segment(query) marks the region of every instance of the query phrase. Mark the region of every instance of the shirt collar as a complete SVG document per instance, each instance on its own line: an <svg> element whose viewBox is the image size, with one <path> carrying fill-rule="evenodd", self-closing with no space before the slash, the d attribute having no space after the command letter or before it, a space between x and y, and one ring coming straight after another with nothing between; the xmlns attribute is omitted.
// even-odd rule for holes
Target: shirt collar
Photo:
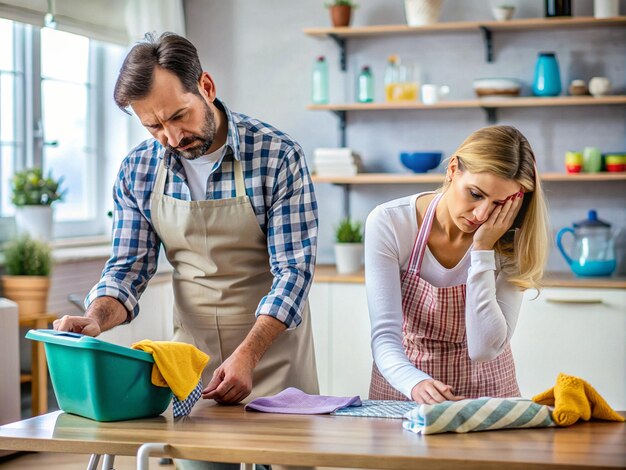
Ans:
<svg viewBox="0 0 626 470"><path fill-rule="evenodd" d="M241 160L240 149L240 142L237 124L240 120L238 116L232 114L228 107L224 103L224 102L216 98L214 104L217 108L223 111L226 116L228 128L227 135L227 139L225 144L226 148L223 157L230 152L235 160ZM162 151L159 156L159 157L164 159L164 162L167 168L171 168L174 162L178 161L180 157L172 152L161 146Z"/></svg>

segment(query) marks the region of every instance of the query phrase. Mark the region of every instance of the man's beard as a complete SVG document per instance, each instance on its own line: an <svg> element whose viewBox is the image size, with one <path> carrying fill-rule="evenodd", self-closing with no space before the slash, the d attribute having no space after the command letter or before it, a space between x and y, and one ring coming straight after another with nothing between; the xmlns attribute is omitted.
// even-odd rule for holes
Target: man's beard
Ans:
<svg viewBox="0 0 626 470"><path fill-rule="evenodd" d="M205 111L204 122L202 129L202 135L194 135L183 138L179 143L178 147L174 148L168 144L166 149L188 160L194 160L206 154L214 142L216 131L216 126L213 113L207 104L203 101ZM185 150L180 150L180 149L195 142L199 143L198 144Z"/></svg>

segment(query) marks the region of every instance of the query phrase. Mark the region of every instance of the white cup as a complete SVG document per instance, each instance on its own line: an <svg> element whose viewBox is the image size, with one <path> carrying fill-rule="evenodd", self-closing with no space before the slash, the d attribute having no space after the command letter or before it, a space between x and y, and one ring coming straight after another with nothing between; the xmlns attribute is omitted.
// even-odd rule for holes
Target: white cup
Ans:
<svg viewBox="0 0 626 470"><path fill-rule="evenodd" d="M425 84L421 86L421 100L423 104L430 105L435 104L444 98L450 92L450 88L445 85Z"/></svg>
<svg viewBox="0 0 626 470"><path fill-rule="evenodd" d="M589 86L588 86L590 94L594 96L603 96L609 94L611 90L611 83L609 79L605 77L593 77L589 82Z"/></svg>

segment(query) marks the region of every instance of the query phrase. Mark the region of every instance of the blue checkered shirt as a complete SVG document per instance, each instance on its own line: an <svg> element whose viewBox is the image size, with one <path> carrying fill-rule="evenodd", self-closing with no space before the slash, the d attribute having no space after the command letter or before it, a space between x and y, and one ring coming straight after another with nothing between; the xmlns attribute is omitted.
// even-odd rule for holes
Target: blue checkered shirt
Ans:
<svg viewBox="0 0 626 470"><path fill-rule="evenodd" d="M317 215L317 204L311 179L301 147L286 134L258 120L231 111L217 100L216 105L224 110L228 119L228 132L225 153L209 177L206 199L220 199L236 197L233 164L233 158L242 161L246 191L261 229L266 233L271 272L274 277L271 289L259 304L256 314L270 315L281 321L290 329L301 323L301 312L312 281L316 252L318 222ZM100 282L93 287L85 301L86 307L97 297L110 296L119 300L129 312L128 322L139 313L138 301L149 280L155 273L161 243L151 223L151 197L160 160L164 158L168 172L165 193L173 198L190 201L191 197L184 170L179 157L163 148L155 139L150 139L137 146L124 160L114 187L113 253L104 268Z"/></svg>

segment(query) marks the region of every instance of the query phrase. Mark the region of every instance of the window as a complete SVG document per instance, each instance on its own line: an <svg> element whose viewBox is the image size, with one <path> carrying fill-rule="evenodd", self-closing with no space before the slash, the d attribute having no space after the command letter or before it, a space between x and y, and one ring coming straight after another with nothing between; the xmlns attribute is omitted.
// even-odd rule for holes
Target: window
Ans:
<svg viewBox="0 0 626 470"><path fill-rule="evenodd" d="M45 173L51 172L55 178L63 177L63 188L67 190L63 201L55 203L55 237L108 234L111 226L105 214L111 207L111 186L121 160L128 149L129 118L115 107L112 98L112 89L125 53L124 47L100 42L78 35L46 28L41 29L9 20L0 19L0 159L0 225L7 222L15 211L10 200L10 178L16 169L33 166L42 167Z"/></svg>

